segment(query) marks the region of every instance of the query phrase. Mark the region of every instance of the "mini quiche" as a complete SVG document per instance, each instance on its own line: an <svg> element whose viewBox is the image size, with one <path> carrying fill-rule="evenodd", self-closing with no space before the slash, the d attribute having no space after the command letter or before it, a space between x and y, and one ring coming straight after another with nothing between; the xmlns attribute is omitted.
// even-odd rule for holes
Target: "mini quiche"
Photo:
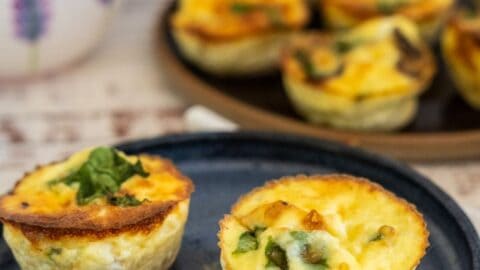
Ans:
<svg viewBox="0 0 480 270"><path fill-rule="evenodd" d="M354 1L348 0L318 0L320 4L324 19L329 26L336 29L347 28L351 27L361 22L375 17L388 16L395 14L404 16L415 22L420 29L422 36L432 42L449 14L449 10L453 7L455 0L358 0Z"/></svg>
<svg viewBox="0 0 480 270"><path fill-rule="evenodd" d="M278 64L279 53L282 47L295 30L300 29L305 26L309 18L309 10L304 0L197 0L181 0L178 9L171 19L172 32L178 46L184 57L205 71L218 75L232 76L255 75L273 70Z"/></svg>
<svg viewBox="0 0 480 270"><path fill-rule="evenodd" d="M452 78L463 97L475 108L480 109L480 16L473 12L464 10L452 17L444 31L442 37L442 47L444 59L448 66Z"/></svg>
<svg viewBox="0 0 480 270"><path fill-rule="evenodd" d="M428 246L428 233L425 222L414 206L390 193L378 185L365 180L345 175L327 175L325 176L306 176L288 177L268 183L263 187L255 189L241 198L234 206L230 215L226 215L220 223L219 244L221 251L221 264L224 270L251 270L256 269L281 270L414 270L425 253Z"/></svg>
<svg viewBox="0 0 480 270"><path fill-rule="evenodd" d="M190 195L193 190L193 183L178 171L169 161L148 155L128 156L112 148L99 147L80 152L63 161L38 168L19 181L11 192L0 198L0 218L4 225L4 237L22 269L74 269L78 270L103 269L168 269L173 262L179 249L188 213Z"/></svg>
<svg viewBox="0 0 480 270"><path fill-rule="evenodd" d="M284 53L282 63L284 83L288 95L298 112L311 122L319 124L324 124L343 129L370 131L385 131L398 129L409 123L416 113L419 94L428 87L436 70L435 61L426 43L422 41L414 24L403 17L391 17L370 20L344 33L334 35L329 33L307 33L294 39Z"/></svg>

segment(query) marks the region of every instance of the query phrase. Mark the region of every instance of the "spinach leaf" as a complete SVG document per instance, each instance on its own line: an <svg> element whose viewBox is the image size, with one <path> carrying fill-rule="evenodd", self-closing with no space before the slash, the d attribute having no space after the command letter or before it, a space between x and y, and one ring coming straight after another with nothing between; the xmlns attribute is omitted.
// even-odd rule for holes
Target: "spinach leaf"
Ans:
<svg viewBox="0 0 480 270"><path fill-rule="evenodd" d="M295 51L294 56L297 61L298 61L308 78L315 78L316 74L315 73L315 68L313 64L307 51L299 49Z"/></svg>
<svg viewBox="0 0 480 270"><path fill-rule="evenodd" d="M376 233L369 241L370 242L380 241L380 240L384 239L384 235L380 233Z"/></svg>
<svg viewBox="0 0 480 270"><path fill-rule="evenodd" d="M119 190L121 185L132 176L139 175L146 178L149 174L144 170L140 160L132 164L118 154L115 149L107 147L98 147L91 152L86 162L76 171L62 179L50 181L48 185L53 185L62 182L68 185L79 184L79 188L76 196L77 204L84 205L89 203L98 197L110 196ZM130 204L134 203L132 199L123 199L122 202L129 201Z"/></svg>
<svg viewBox="0 0 480 270"><path fill-rule="evenodd" d="M374 242L382 240L388 237L390 237L394 236L395 232L395 230L393 227L386 225L382 225L378 230L370 239L369 242Z"/></svg>
<svg viewBox="0 0 480 270"><path fill-rule="evenodd" d="M143 201L141 201L135 198L134 196L128 194L124 196L111 196L107 197L107 200L109 204L122 207L126 207L137 206L143 203Z"/></svg>
<svg viewBox="0 0 480 270"><path fill-rule="evenodd" d="M50 260L54 262L55 262L54 258L52 257L55 255L60 255L62 253L62 249L61 248L51 247L46 253L46 255L49 259Z"/></svg>
<svg viewBox="0 0 480 270"><path fill-rule="evenodd" d="M293 231L289 233L291 234L291 235L295 240L304 242L305 241L307 240L308 236L309 235L305 232L301 231Z"/></svg>
<svg viewBox="0 0 480 270"><path fill-rule="evenodd" d="M244 253L258 249L259 244L254 232L250 231L246 231L240 235L236 250L232 253L235 254L239 254Z"/></svg>
<svg viewBox="0 0 480 270"><path fill-rule="evenodd" d="M259 245L258 238L257 238L262 232L266 230L266 228L264 227L255 227L253 230L247 231L243 233L240 235L236 250L232 253L234 254L238 254L248 252L253 250L257 250Z"/></svg>
<svg viewBox="0 0 480 270"><path fill-rule="evenodd" d="M328 269L328 266L326 254L323 248L316 247L308 243L303 245L301 253L302 260L306 263L319 266L320 269Z"/></svg>
<svg viewBox="0 0 480 270"><path fill-rule="evenodd" d="M339 53L339 54L343 54L348 52L354 48L359 42L347 41L349 40L343 39L339 39L334 43L334 47L335 51Z"/></svg>
<svg viewBox="0 0 480 270"><path fill-rule="evenodd" d="M280 268L280 270L288 270L288 263L286 253L279 245L270 239L269 240L265 249L265 257L266 255L268 261L266 266L268 267L273 266Z"/></svg>

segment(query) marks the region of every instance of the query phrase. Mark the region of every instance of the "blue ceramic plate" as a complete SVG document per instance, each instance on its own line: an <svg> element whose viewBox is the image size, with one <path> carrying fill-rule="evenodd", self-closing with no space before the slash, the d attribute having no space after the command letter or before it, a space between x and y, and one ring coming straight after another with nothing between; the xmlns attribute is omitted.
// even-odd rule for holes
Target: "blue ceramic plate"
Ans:
<svg viewBox="0 0 480 270"><path fill-rule="evenodd" d="M130 154L145 153L161 155L172 159L182 171L194 180L196 187L191 203L191 211L181 251L173 267L178 270L206 270L219 269L217 239L218 222L240 195L257 186L263 185L265 181L287 175L342 172L365 177L377 182L398 195L415 204L425 217L431 234L430 239L431 245L418 270L480 270L480 241L471 223L456 203L447 195L427 179L403 165L375 155L330 142L291 136L253 133L212 133L214 134L177 135L128 143L119 147ZM18 269L14 261L4 243L0 243L0 269Z"/></svg>

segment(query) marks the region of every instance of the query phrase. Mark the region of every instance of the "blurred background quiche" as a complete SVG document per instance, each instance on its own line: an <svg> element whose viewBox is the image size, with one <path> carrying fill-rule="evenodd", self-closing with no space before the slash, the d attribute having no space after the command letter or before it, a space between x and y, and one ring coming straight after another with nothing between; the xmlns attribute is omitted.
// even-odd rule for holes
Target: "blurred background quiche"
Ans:
<svg viewBox="0 0 480 270"><path fill-rule="evenodd" d="M460 93L469 104L476 109L480 109L480 17L477 11L463 10L456 13L449 21L443 32L442 39L442 46L443 56L451 75L452 79Z"/></svg>
<svg viewBox="0 0 480 270"><path fill-rule="evenodd" d="M418 103L418 97L422 91L428 87L436 70L435 61L429 48L421 38L414 23L403 17L393 17L372 19L363 23L348 31L336 34L311 32L295 37L284 53L282 63L284 84L288 95L297 111L309 121L318 124L324 124L343 129L373 131L385 131L398 129L409 123L416 114Z"/></svg>
<svg viewBox="0 0 480 270"><path fill-rule="evenodd" d="M111 148L101 147L82 151L64 161L40 167L29 173L17 183L14 190L0 198L0 217L4 225L3 232L6 241L22 269L136 269L168 269L173 262L179 249L188 213L190 195L193 190L193 184L168 161L152 156L127 156Z"/></svg>
<svg viewBox="0 0 480 270"><path fill-rule="evenodd" d="M171 18L171 25L174 38L183 56L204 71L217 75L254 75L271 71L277 66L280 50L292 33L304 27L309 22L309 12L308 7L304 0L271 0L267 1L257 0L183 0L178 2L178 9Z"/></svg>
<svg viewBox="0 0 480 270"><path fill-rule="evenodd" d="M433 40L440 29L455 1L453 0L360 0L356 1L344 0L318 0L324 20L328 26L337 29L348 28L369 19L376 17L387 16L395 14L404 16L415 22L419 26L422 36L429 40Z"/></svg>
<svg viewBox="0 0 480 270"><path fill-rule="evenodd" d="M287 177L267 183L265 186L255 189L241 198L233 207L231 213L220 222L219 243L221 250L221 263L224 270L276 269L285 270L329 269L340 270L410 270L415 269L424 255L428 244L428 233L425 222L414 206L390 193L379 186L366 180L346 175L327 175L306 177L308 176Z"/></svg>

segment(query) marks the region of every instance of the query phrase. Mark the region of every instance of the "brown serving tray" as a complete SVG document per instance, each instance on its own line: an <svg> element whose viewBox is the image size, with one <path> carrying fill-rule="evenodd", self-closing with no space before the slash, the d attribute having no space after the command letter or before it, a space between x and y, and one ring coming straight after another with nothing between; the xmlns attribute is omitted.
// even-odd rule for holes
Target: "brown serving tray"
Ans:
<svg viewBox="0 0 480 270"><path fill-rule="evenodd" d="M295 133L339 141L406 160L434 160L471 159L480 157L480 111L475 111L460 98L451 82L440 55L438 43L434 48L437 56L438 72L431 86L421 97L419 111L414 121L407 127L397 132L389 133L371 133L342 131L327 127L309 124L296 114L284 92L279 73L261 77L232 79L215 77L204 73L184 61L179 54L169 31L169 18L176 5L176 1L170 1L168 8L163 10L157 27L155 40L159 62L175 90L190 102L204 105L238 123L242 129L262 130ZM321 28L321 20L316 17L310 27Z"/></svg>

